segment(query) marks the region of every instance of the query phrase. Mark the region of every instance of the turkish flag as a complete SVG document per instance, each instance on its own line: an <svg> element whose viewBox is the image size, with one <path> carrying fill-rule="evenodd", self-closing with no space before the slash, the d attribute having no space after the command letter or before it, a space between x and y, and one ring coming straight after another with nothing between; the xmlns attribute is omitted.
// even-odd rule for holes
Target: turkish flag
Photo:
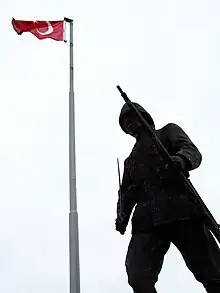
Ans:
<svg viewBox="0 0 220 293"><path fill-rule="evenodd" d="M15 31L20 35L24 32L29 32L31 33L39 39L41 40L44 39L49 38L53 39L57 41L64 41L64 21L33 21L15 20L13 17L12 21L12 25Z"/></svg>

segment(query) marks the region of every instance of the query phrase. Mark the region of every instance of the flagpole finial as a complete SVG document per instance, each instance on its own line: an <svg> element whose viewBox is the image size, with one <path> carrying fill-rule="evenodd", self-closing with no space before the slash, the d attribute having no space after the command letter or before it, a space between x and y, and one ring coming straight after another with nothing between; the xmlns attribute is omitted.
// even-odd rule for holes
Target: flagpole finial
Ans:
<svg viewBox="0 0 220 293"><path fill-rule="evenodd" d="M73 22L73 19L72 19L65 17L64 16L64 21L71 23Z"/></svg>

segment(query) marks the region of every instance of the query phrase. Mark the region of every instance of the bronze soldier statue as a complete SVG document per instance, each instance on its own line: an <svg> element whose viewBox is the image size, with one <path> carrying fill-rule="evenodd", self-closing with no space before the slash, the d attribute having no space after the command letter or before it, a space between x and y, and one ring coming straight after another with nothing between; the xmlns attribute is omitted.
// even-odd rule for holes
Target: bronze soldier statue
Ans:
<svg viewBox="0 0 220 293"><path fill-rule="evenodd" d="M161 156L146 130L139 121L135 113L131 111L127 104L123 106L119 119L119 124L124 132L134 137L136 141L131 153L124 163L124 170L121 187L119 191L120 197L117 204L116 230L124 235L133 209L135 207L132 219L132 234L125 262L129 285L133 288L134 293L156 293L155 285L162 267L164 257L172 242L182 255L188 268L194 275L197 281L201 282L208 293L220 293L220 250L214 238L204 223L204 213L200 205L192 201L189 196L189 190L181 183L178 175L181 170L189 178L189 172L199 167L202 160L202 155L182 128L172 122L160 129L156 130L154 122L150 114L137 103L133 103L155 132L172 157L174 168L170 169Z"/></svg>

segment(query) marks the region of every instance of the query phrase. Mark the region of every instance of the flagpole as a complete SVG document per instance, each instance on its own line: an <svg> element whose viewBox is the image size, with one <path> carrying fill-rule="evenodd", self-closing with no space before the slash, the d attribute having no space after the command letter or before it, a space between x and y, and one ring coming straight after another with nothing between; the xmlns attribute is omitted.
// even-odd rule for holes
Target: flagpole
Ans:
<svg viewBox="0 0 220 293"><path fill-rule="evenodd" d="M74 75L73 52L73 20L68 18L63 19L70 24L70 79L69 102L69 173L70 195L70 201L69 224L69 253L70 275L70 293L80 293L80 276L79 253L79 243L78 220L77 204L76 187L76 178L75 139L75 120L74 97Z"/></svg>

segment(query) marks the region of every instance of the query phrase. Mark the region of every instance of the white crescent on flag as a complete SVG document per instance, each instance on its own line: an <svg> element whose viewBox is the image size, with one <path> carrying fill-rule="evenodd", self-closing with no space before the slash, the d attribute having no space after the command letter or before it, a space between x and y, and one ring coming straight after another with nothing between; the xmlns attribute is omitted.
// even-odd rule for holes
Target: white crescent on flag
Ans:
<svg viewBox="0 0 220 293"><path fill-rule="evenodd" d="M48 26L48 28L46 32L40 32L38 29L37 32L41 35L48 35L52 33L53 31L53 27L49 21L46 21L46 22Z"/></svg>

